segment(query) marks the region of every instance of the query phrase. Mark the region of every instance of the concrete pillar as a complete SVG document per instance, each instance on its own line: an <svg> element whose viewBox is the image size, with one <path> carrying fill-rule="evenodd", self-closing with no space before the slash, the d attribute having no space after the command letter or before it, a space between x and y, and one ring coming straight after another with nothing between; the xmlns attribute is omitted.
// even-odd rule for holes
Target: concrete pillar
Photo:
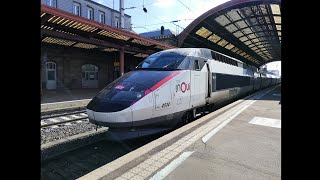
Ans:
<svg viewBox="0 0 320 180"><path fill-rule="evenodd" d="M120 70L121 76L124 75L124 47L121 47L119 53L120 51Z"/></svg>

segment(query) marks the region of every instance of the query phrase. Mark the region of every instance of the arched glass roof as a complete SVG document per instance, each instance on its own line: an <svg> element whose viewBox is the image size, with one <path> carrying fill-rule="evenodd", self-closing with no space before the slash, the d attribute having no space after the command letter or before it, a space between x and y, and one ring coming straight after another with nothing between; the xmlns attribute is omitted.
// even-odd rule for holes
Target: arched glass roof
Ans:
<svg viewBox="0 0 320 180"><path fill-rule="evenodd" d="M204 47L221 52L227 55L237 58L242 61L258 67L269 62L281 60L281 0L231 0L212 9L200 16L189 25L178 37L178 47Z"/></svg>

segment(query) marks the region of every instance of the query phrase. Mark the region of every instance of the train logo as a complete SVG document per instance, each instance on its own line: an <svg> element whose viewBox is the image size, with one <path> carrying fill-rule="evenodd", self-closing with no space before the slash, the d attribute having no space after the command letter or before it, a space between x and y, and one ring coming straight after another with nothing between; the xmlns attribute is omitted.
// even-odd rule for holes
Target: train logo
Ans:
<svg viewBox="0 0 320 180"><path fill-rule="evenodd" d="M177 84L176 87L176 92L180 91L184 93L189 90L190 90L190 83L186 84L188 83L182 82L181 84Z"/></svg>

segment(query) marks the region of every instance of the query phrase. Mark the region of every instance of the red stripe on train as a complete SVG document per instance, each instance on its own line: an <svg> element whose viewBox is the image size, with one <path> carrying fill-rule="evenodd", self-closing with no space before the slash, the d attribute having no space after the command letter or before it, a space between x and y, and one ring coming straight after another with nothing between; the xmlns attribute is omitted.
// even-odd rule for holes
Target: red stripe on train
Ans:
<svg viewBox="0 0 320 180"><path fill-rule="evenodd" d="M160 81L152 87L149 89L152 91L156 90L158 88L171 79L180 74L185 71L183 71L183 70L181 71L176 71L166 77Z"/></svg>
<svg viewBox="0 0 320 180"><path fill-rule="evenodd" d="M155 90L168 81L174 77L182 73L183 72L185 71L183 70L181 71L176 71L172 73L160 81L152 87L151 86L150 91L148 88L145 92L145 95L149 94L151 89L151 91L154 91ZM139 100L133 102L130 106L131 106L140 100L142 98L138 99Z"/></svg>

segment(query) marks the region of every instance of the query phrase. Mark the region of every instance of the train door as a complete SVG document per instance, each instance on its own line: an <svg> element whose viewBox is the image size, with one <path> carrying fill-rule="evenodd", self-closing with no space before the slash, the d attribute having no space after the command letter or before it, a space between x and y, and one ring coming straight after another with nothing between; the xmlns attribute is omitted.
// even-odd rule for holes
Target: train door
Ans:
<svg viewBox="0 0 320 180"><path fill-rule="evenodd" d="M211 95L211 91L212 83L211 78L212 80L210 66L209 67L209 62L206 62L206 67L207 71L206 82L207 87L206 90L206 103L210 103L209 102Z"/></svg>
<svg viewBox="0 0 320 180"><path fill-rule="evenodd" d="M182 111L190 108L190 93L191 89L190 76L190 70L186 71L183 72L183 73L179 75L179 77L171 81L171 87L172 103L171 107L173 107L174 108L176 112Z"/></svg>
<svg viewBox="0 0 320 180"><path fill-rule="evenodd" d="M199 60L194 60L193 63L193 67L191 73L191 104L191 108L197 106L198 104L199 95L200 87L200 67Z"/></svg>
<svg viewBox="0 0 320 180"><path fill-rule="evenodd" d="M215 92L216 90L216 73L211 73L211 79L212 77L211 86L212 87L211 92Z"/></svg>
<svg viewBox="0 0 320 180"><path fill-rule="evenodd" d="M251 68L252 72L252 74L250 78L250 84L252 87L250 91L254 91L255 89L255 73L253 68Z"/></svg>
<svg viewBox="0 0 320 180"><path fill-rule="evenodd" d="M207 68L203 66L205 66L205 61L199 58L200 59L195 59L193 63L194 64L193 69L191 72L191 108L194 107L196 107L204 104L206 99L207 86L207 82L208 82L206 78L207 76Z"/></svg>
<svg viewBox="0 0 320 180"><path fill-rule="evenodd" d="M154 90L155 102L155 110L156 116L158 112L160 116L163 112L163 110L166 110L172 107L171 100L172 100L171 93L171 82L170 82L165 85L159 88L155 91Z"/></svg>

